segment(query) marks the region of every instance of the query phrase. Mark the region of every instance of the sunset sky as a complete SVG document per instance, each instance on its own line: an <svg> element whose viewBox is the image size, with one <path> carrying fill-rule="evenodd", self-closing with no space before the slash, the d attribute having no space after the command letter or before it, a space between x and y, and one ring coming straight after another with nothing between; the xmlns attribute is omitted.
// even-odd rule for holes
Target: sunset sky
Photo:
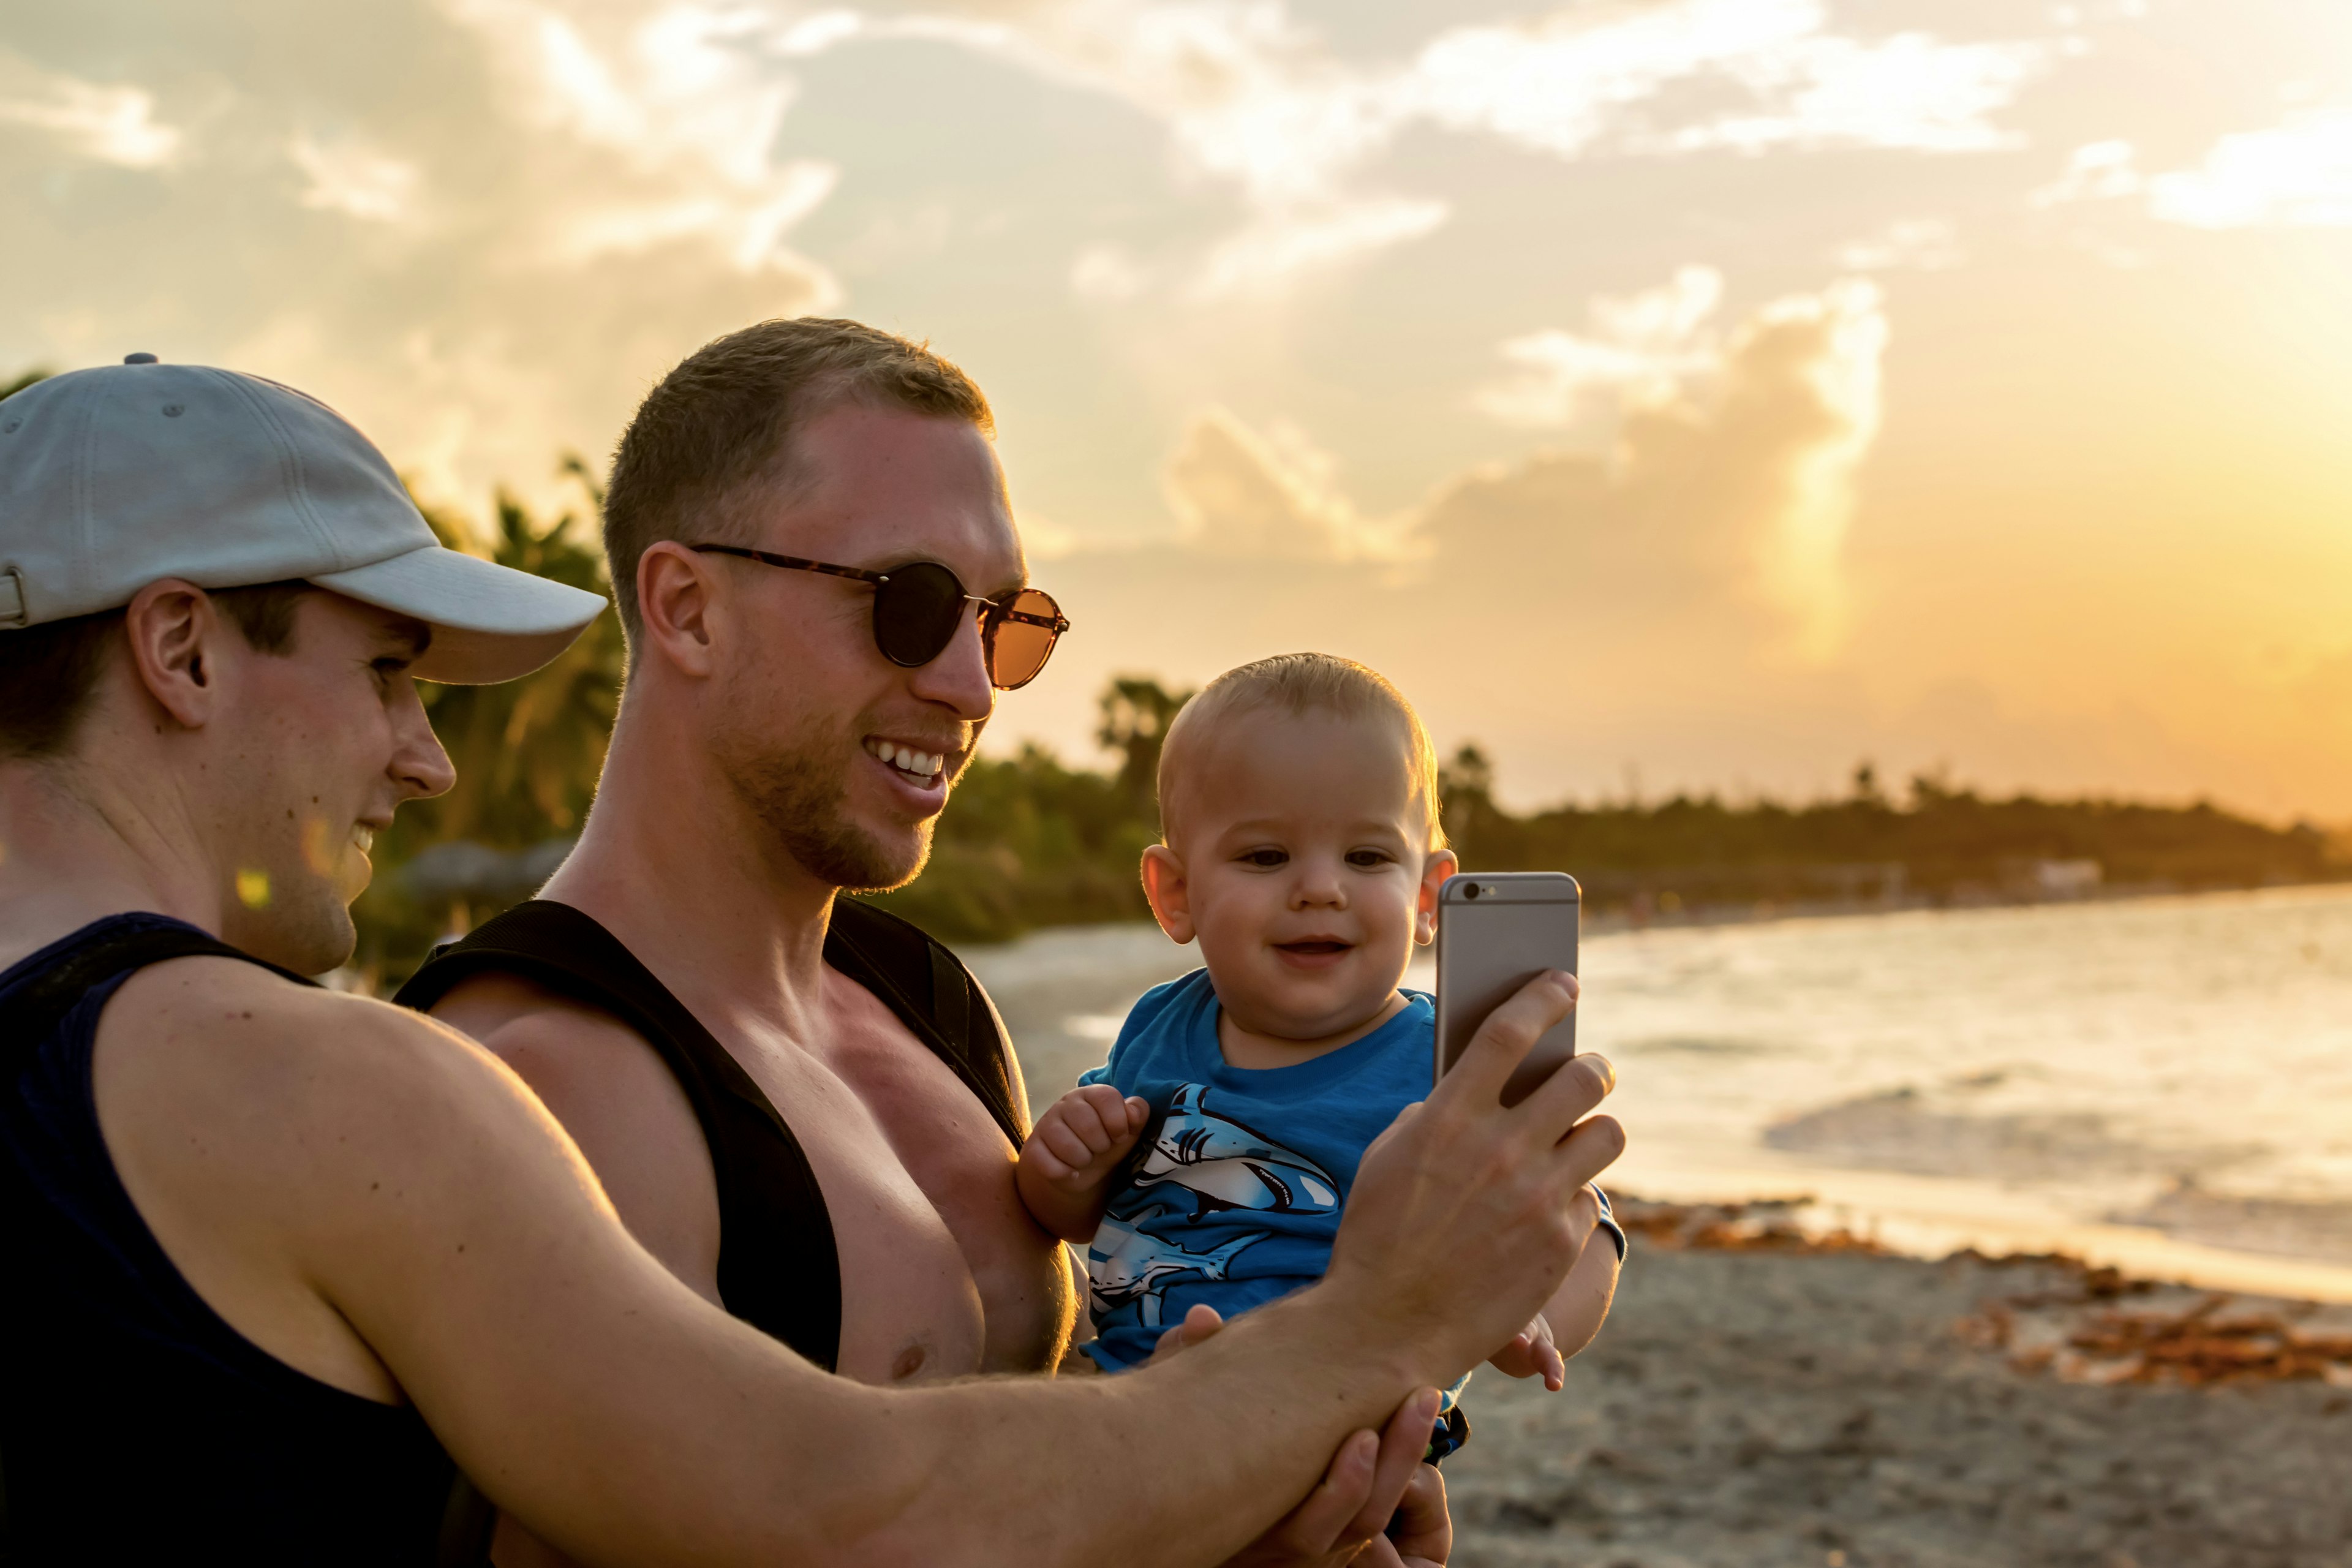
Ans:
<svg viewBox="0 0 2352 1568"><path fill-rule="evenodd" d="M1512 804L1691 786L1803 794L1838 787L1857 758L1990 785L2213 797L2263 813L2352 820L2352 6L2342 0L1658 0L1420 4L1377 0L1003 0L851 8L623 0L78 0L0 9L0 373L106 363L134 348L278 376L322 395L373 436L425 495L482 510L496 481L551 505L563 451L603 457L650 379L707 338L766 315L847 313L933 342L987 388L1036 575L1078 623L1046 677L1005 702L992 733L1090 757L1093 696L1114 670L1195 682L1240 659L1308 646L1362 658L1399 680L1444 745L1484 743Z"/></svg>

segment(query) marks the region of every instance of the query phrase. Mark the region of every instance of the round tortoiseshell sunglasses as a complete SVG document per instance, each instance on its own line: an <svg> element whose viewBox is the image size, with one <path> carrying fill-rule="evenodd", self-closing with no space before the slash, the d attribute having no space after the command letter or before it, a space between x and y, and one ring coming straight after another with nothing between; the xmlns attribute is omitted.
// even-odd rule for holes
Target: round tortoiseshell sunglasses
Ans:
<svg viewBox="0 0 2352 1568"><path fill-rule="evenodd" d="M1060 635L1071 626L1051 595L1028 587L993 600L969 594L952 570L936 562L915 562L883 573L726 544L695 543L687 547L698 552L733 556L773 567L833 575L873 586L872 632L877 649L896 665L914 668L934 660L954 638L969 604L981 606L981 630L990 679L995 688L1011 691L1028 683L1043 669Z"/></svg>

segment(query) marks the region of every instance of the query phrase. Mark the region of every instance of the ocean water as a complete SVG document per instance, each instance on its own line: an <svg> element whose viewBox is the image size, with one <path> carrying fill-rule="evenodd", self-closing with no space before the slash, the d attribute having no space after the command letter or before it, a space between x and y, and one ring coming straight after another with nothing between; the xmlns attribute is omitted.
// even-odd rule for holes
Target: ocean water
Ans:
<svg viewBox="0 0 2352 1568"><path fill-rule="evenodd" d="M1956 911L1924 911L1611 932L1584 940L1580 1044L1610 1056L1622 1079L1610 1109L1627 1126L1630 1148L1607 1182L1651 1198L1808 1197L1804 1224L1859 1229L1903 1250L2074 1251L2146 1273L2228 1288L2352 1300L2352 889L2319 889ZM1150 927L1055 931L967 954L1007 1016L1035 1104L1046 1103L1102 1056L1132 999L1194 962ZM1433 984L1425 962L1407 984Z"/></svg>

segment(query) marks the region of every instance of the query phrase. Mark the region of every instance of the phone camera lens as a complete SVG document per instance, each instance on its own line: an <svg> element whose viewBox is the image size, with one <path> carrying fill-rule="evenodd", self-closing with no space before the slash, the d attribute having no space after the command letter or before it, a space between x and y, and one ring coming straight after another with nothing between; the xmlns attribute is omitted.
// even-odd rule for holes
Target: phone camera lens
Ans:
<svg viewBox="0 0 2352 1568"><path fill-rule="evenodd" d="M1471 883L1465 886L1463 896L1465 900L1475 900L1480 896L1482 889L1476 883Z"/></svg>

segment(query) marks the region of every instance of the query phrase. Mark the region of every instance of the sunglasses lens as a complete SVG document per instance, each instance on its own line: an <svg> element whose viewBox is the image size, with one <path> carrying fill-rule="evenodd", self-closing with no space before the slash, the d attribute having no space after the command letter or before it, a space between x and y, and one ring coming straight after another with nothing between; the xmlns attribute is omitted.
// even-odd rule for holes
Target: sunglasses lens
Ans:
<svg viewBox="0 0 2352 1568"><path fill-rule="evenodd" d="M991 678L994 685L1005 690L1024 685L1042 670L1059 636L1053 624L1059 619L1058 605L1047 594L1033 589L1021 592L1012 605L1013 614L1034 616L1048 624L1039 625L1005 616L999 619L994 628L990 649Z"/></svg>
<svg viewBox="0 0 2352 1568"><path fill-rule="evenodd" d="M918 563L891 571L888 581L877 587L874 603L874 629L877 645L886 657L901 667L919 667L936 658L954 637L965 603L961 584L950 570L935 563Z"/></svg>

